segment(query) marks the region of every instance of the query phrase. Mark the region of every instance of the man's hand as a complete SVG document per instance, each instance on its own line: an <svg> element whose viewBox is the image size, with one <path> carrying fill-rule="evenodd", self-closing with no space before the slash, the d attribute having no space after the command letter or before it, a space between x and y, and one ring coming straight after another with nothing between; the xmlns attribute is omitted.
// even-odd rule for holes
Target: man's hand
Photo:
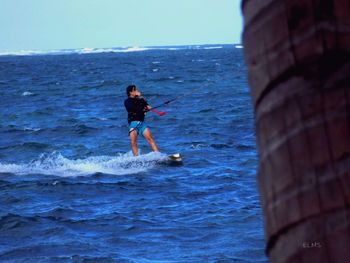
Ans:
<svg viewBox="0 0 350 263"><path fill-rule="evenodd" d="M153 108L150 106L148 104L145 108L145 112L147 112L151 110Z"/></svg>

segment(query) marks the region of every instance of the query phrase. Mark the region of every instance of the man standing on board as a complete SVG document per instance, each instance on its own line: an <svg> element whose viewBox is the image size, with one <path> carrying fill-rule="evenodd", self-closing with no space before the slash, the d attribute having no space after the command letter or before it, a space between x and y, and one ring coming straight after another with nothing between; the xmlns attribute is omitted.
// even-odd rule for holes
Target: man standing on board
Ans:
<svg viewBox="0 0 350 263"><path fill-rule="evenodd" d="M152 137L150 130L144 121L145 117L145 113L151 109L147 102L141 97L141 93L137 89L135 85L130 85L126 88L126 92L128 97L124 102L125 107L128 113L129 134L131 145L131 149L134 156L138 156L137 139L138 135L142 135L147 141L151 147L152 151L158 152L157 146Z"/></svg>

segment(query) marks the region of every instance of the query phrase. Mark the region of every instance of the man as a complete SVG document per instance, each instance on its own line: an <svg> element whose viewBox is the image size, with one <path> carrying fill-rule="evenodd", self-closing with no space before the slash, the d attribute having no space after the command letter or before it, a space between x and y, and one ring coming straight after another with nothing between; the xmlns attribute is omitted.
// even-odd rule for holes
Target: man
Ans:
<svg viewBox="0 0 350 263"><path fill-rule="evenodd" d="M128 97L124 102L125 107L128 113L129 134L131 145L132 152L134 156L138 156L137 139L138 135L142 135L147 140L153 152L158 152L157 146L152 137L150 130L144 121L145 117L145 113L151 109L147 102L141 97L141 93L137 89L135 85L130 85L126 88L126 92Z"/></svg>

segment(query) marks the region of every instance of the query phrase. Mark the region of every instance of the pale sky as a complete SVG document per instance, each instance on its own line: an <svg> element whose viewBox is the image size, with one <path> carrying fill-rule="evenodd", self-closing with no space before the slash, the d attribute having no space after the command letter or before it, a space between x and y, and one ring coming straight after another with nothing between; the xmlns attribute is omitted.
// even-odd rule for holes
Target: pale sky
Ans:
<svg viewBox="0 0 350 263"><path fill-rule="evenodd" d="M209 44L233 44L241 42L242 20L240 8L240 0L0 0L0 52L27 50L46 50L76 48L98 48L140 46L184 45Z"/></svg>

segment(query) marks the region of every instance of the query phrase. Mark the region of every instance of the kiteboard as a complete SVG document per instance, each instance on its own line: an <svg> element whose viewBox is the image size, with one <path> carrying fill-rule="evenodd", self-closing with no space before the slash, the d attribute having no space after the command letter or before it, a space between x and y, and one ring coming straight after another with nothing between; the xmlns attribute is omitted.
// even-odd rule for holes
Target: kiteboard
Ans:
<svg viewBox="0 0 350 263"><path fill-rule="evenodd" d="M173 161L181 162L182 161L182 157L180 153L174 153L176 154L172 154L168 155L168 159L172 160Z"/></svg>
<svg viewBox="0 0 350 263"><path fill-rule="evenodd" d="M166 159L167 160L165 160L167 164L174 165L178 165L182 164L182 157L180 153L175 153L173 154L169 154Z"/></svg>

